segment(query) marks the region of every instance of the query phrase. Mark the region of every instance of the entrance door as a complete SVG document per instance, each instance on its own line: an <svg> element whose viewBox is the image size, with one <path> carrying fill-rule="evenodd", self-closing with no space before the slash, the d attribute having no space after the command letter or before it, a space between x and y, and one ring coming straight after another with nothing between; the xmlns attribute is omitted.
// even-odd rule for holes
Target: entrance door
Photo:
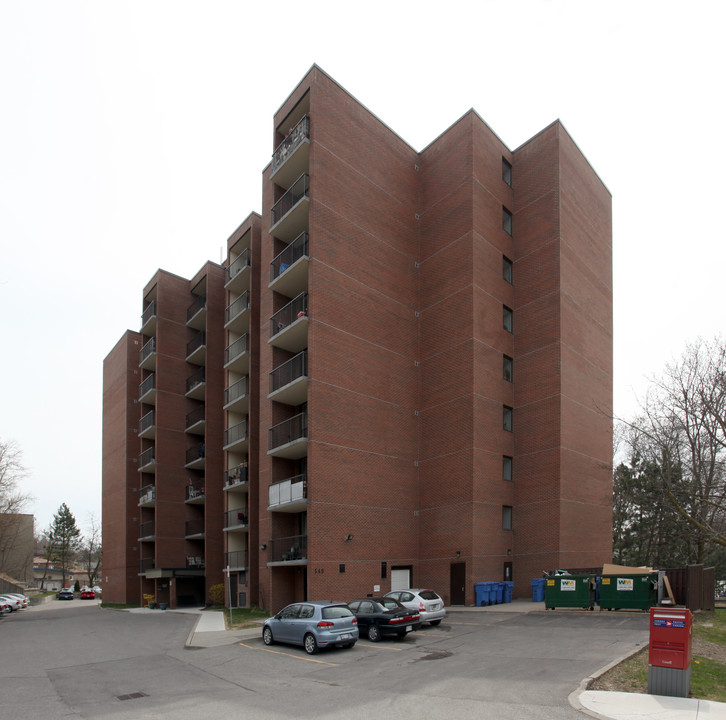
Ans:
<svg viewBox="0 0 726 720"><path fill-rule="evenodd" d="M505 562L503 568L503 581L512 581L512 562Z"/></svg>
<svg viewBox="0 0 726 720"><path fill-rule="evenodd" d="M234 608L238 606L237 600L238 598L238 575L235 573L229 573L229 582L230 586L229 597L230 606Z"/></svg>
<svg viewBox="0 0 726 720"><path fill-rule="evenodd" d="M466 562L459 562L450 564L450 605L465 605Z"/></svg>
<svg viewBox="0 0 726 720"><path fill-rule="evenodd" d="M411 588L411 567L406 567L404 568L391 568L391 590L399 590Z"/></svg>

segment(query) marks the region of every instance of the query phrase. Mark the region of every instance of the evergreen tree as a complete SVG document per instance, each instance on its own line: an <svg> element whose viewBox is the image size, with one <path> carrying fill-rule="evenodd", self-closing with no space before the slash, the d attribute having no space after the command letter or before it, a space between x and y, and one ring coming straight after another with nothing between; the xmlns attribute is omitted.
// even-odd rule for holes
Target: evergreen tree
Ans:
<svg viewBox="0 0 726 720"><path fill-rule="evenodd" d="M60 564L63 578L63 587L65 587L65 576L81 543L81 531L77 526L75 518L65 503L63 503L56 514L54 514L48 537L54 549L54 556Z"/></svg>

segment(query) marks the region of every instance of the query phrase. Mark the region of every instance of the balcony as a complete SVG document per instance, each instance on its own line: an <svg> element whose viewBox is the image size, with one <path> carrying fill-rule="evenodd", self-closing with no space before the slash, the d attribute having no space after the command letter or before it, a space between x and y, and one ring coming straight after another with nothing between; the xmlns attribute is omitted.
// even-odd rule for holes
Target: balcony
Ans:
<svg viewBox="0 0 726 720"><path fill-rule="evenodd" d="M238 550L225 553L225 566L231 570L245 569L248 567L247 552L246 550Z"/></svg>
<svg viewBox="0 0 726 720"><path fill-rule="evenodd" d="M293 300L278 311L270 319L270 336L268 343L276 347L292 352L298 352L308 346L308 292L303 292Z"/></svg>
<svg viewBox="0 0 726 720"><path fill-rule="evenodd" d="M308 232L302 232L270 263L270 281L268 287L273 290L291 298L308 289L309 239Z"/></svg>
<svg viewBox="0 0 726 720"><path fill-rule="evenodd" d="M154 404L155 402L156 389L155 384L155 373L152 373L142 381L139 387L139 401L146 404Z"/></svg>
<svg viewBox="0 0 726 720"><path fill-rule="evenodd" d="M231 292L241 292L250 288L250 274L251 270L250 261L250 251L248 247L225 268L225 289Z"/></svg>
<svg viewBox="0 0 726 720"><path fill-rule="evenodd" d="M248 468L246 463L243 463L235 467L226 470L224 474L224 486L223 490L225 491L247 485L249 479L248 472Z"/></svg>
<svg viewBox="0 0 726 720"><path fill-rule="evenodd" d="M273 539L269 541L269 558L268 565L275 563L282 563L307 564L307 535L293 536Z"/></svg>
<svg viewBox="0 0 726 720"><path fill-rule="evenodd" d="M186 361L193 364L200 365L204 365L206 357L206 337L204 331L199 331L187 345L186 352Z"/></svg>
<svg viewBox="0 0 726 720"><path fill-rule="evenodd" d="M249 362L250 358L249 345L249 338L248 334L244 334L232 342L225 350L224 369L235 371L245 375L249 373Z"/></svg>
<svg viewBox="0 0 726 720"><path fill-rule="evenodd" d="M139 498L138 507L155 507L155 485L151 484L145 486L140 489L139 494Z"/></svg>
<svg viewBox="0 0 726 720"><path fill-rule="evenodd" d="M237 332L246 332L249 327L250 291L245 291L230 303L230 304L225 310L225 328Z"/></svg>
<svg viewBox="0 0 726 720"><path fill-rule="evenodd" d="M157 315L157 305L156 300L152 300L143 311L142 316L140 333L144 335L150 336L155 335Z"/></svg>
<svg viewBox="0 0 726 720"><path fill-rule="evenodd" d="M302 174L282 197L275 204L271 211L271 221L270 234L288 244L301 233L307 229L309 208L309 178L308 174Z"/></svg>
<svg viewBox="0 0 726 720"><path fill-rule="evenodd" d="M310 141L310 119L306 114L288 134L273 154L271 165L271 178L276 184L286 188L308 168Z"/></svg>
<svg viewBox="0 0 726 720"><path fill-rule="evenodd" d="M199 330L204 330L206 326L206 295L200 295L195 297L195 299L187 310L187 326Z"/></svg>
<svg viewBox="0 0 726 720"><path fill-rule="evenodd" d="M186 388L185 397L198 400L204 400L206 388L205 369L204 367L199 367L194 373L187 378L186 383Z"/></svg>
<svg viewBox="0 0 726 720"><path fill-rule="evenodd" d="M139 354L139 366L144 369L154 369L156 361L156 341L154 337L151 337L142 347Z"/></svg>
<svg viewBox="0 0 726 720"><path fill-rule="evenodd" d="M186 456L185 469L203 470L205 466L205 445L203 442L187 449Z"/></svg>
<svg viewBox="0 0 726 720"><path fill-rule="evenodd" d="M203 482L196 482L194 483L189 483L186 488L186 495L185 504L205 504L205 490Z"/></svg>
<svg viewBox="0 0 726 720"><path fill-rule="evenodd" d="M138 468L139 472L155 473L156 469L155 451L153 446L151 447L141 453L139 456Z"/></svg>
<svg viewBox="0 0 726 720"><path fill-rule="evenodd" d="M225 430L224 435L224 445L223 449L226 451L246 451L248 446L247 427L247 422L244 420Z"/></svg>
<svg viewBox="0 0 726 720"><path fill-rule="evenodd" d="M298 459L307 455L307 413L301 413L269 429L269 446L268 455L293 459Z"/></svg>
<svg viewBox="0 0 726 720"><path fill-rule="evenodd" d="M270 391L267 397L272 400L294 406L300 405L306 401L308 380L307 371L307 351L302 351L292 358L274 369L270 374Z"/></svg>
<svg viewBox="0 0 726 720"><path fill-rule="evenodd" d="M269 500L268 511L281 512L300 512L305 510L307 506L307 475L304 473L274 484L269 487Z"/></svg>
<svg viewBox="0 0 726 720"><path fill-rule="evenodd" d="M141 438L154 439L156 427L155 422L155 411L151 410L142 417L139 422L138 435Z"/></svg>
<svg viewBox="0 0 726 720"><path fill-rule="evenodd" d="M185 528L184 535L185 539L199 539L203 538L205 534L204 519L202 518L197 518L185 522Z"/></svg>
<svg viewBox="0 0 726 720"><path fill-rule="evenodd" d="M140 559L140 574L145 574L146 572L155 568L155 558L150 557Z"/></svg>
<svg viewBox="0 0 726 720"><path fill-rule="evenodd" d="M153 541L155 538L155 521L150 521L139 524L139 534L138 539L141 541Z"/></svg>
<svg viewBox="0 0 726 720"><path fill-rule="evenodd" d="M247 414L249 404L248 377L244 376L239 380L235 382L229 387L225 389L224 410L230 410L243 414Z"/></svg>
<svg viewBox="0 0 726 720"><path fill-rule="evenodd" d="M204 436L205 430L205 421L206 417L205 412L205 405L202 404L186 415L185 422L185 432L192 434Z"/></svg>
<svg viewBox="0 0 726 720"><path fill-rule="evenodd" d="M245 507L240 507L226 511L224 515L224 531L237 530L242 530L247 531L249 523L248 509Z"/></svg>

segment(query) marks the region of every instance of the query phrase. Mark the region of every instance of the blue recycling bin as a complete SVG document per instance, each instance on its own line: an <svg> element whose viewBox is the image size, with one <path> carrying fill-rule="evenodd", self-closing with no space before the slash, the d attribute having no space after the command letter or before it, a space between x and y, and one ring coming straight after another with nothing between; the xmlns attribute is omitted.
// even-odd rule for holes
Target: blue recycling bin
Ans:
<svg viewBox="0 0 726 720"><path fill-rule="evenodd" d="M514 581L505 581L501 583L504 587L503 596L503 603L511 603L513 599L513 593Z"/></svg>
<svg viewBox="0 0 726 720"><path fill-rule="evenodd" d="M532 580L531 579L532 597L532 602L544 602L545 598L545 586L546 578L537 578Z"/></svg>
<svg viewBox="0 0 726 720"><path fill-rule="evenodd" d="M490 583L486 582L475 583L475 598L476 606L487 606L490 601L490 588L489 590Z"/></svg>
<svg viewBox="0 0 726 720"><path fill-rule="evenodd" d="M496 590L496 603L501 605L504 601L504 582L498 582L493 584Z"/></svg>

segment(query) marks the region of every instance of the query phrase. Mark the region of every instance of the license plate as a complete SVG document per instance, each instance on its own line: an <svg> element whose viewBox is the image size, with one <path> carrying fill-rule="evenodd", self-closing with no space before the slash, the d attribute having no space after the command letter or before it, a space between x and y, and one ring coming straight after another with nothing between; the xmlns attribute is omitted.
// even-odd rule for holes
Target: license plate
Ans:
<svg viewBox="0 0 726 720"><path fill-rule="evenodd" d="M405 627L407 632L411 632L412 630L412 626L410 625Z"/></svg>
<svg viewBox="0 0 726 720"><path fill-rule="evenodd" d="M340 637L341 640L346 640L350 639L351 635L349 634L342 634Z"/></svg>
<svg viewBox="0 0 726 720"><path fill-rule="evenodd" d="M436 610L438 610L440 606L439 605L438 603L431 605L431 609L435 611Z"/></svg>

